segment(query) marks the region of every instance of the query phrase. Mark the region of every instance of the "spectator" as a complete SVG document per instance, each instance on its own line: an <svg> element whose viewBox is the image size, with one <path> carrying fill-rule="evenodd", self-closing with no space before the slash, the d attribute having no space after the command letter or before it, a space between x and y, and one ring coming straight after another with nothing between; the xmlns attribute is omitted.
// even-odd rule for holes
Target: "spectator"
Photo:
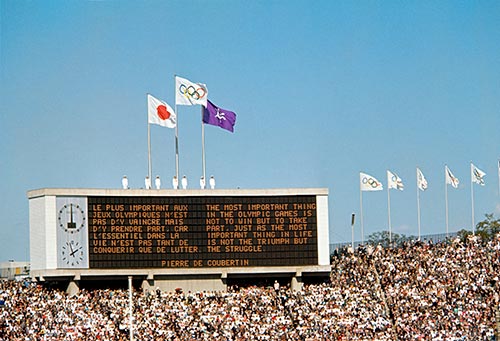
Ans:
<svg viewBox="0 0 500 341"><path fill-rule="evenodd" d="M495 324L495 314L500 298L500 236L488 243L476 238L471 238L464 243L459 240L447 243L410 242L399 248L367 247L361 252L341 252L332 258L332 283L305 285L301 291L291 291L289 287L252 286L244 288L229 288L227 292L134 292L134 332L136 340L329 340L492 340ZM99 340L124 341L129 339L128 308L128 292L124 290L82 290L74 297L57 290L45 288L35 283L2 281L0 285L0 301L5 302L0 309L0 341L18 341ZM276 290L281 298L276 300Z"/></svg>

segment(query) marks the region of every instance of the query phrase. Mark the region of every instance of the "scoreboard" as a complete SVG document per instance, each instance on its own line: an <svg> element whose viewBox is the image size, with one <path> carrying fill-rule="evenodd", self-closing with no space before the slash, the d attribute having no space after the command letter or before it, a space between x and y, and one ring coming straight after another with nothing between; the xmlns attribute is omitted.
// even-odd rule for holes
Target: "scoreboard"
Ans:
<svg viewBox="0 0 500 341"><path fill-rule="evenodd" d="M211 190L153 190L41 189L28 192L30 204L30 243L31 269L47 275L47 270L61 270L82 269L88 275L131 269L150 269L150 273L159 274L165 271L180 273L185 270L212 273L222 268L242 269L247 268L275 268L290 267L312 271L318 267L329 267L328 232L328 191L324 189Z"/></svg>
<svg viewBox="0 0 500 341"><path fill-rule="evenodd" d="M185 267L222 267L312 265L317 263L316 196L290 196L256 197L88 197L89 268Z"/></svg>

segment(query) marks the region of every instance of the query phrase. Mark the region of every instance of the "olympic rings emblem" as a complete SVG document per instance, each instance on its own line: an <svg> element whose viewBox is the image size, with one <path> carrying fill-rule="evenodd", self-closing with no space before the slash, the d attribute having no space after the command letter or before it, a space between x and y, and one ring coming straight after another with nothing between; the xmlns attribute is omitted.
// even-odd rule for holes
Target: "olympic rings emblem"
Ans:
<svg viewBox="0 0 500 341"><path fill-rule="evenodd" d="M379 185L378 181L370 177L370 178L365 177L362 179L362 183L365 184L367 184L373 188L375 188L379 187Z"/></svg>
<svg viewBox="0 0 500 341"><path fill-rule="evenodd" d="M483 177L477 169L474 169L473 172L476 179L476 182L481 185L484 185L485 181L484 181Z"/></svg>
<svg viewBox="0 0 500 341"><path fill-rule="evenodd" d="M185 84L181 84L179 87L179 92L183 95L194 100L199 100L203 99L206 95L206 89L202 87L196 88L195 87L191 85L187 86Z"/></svg>

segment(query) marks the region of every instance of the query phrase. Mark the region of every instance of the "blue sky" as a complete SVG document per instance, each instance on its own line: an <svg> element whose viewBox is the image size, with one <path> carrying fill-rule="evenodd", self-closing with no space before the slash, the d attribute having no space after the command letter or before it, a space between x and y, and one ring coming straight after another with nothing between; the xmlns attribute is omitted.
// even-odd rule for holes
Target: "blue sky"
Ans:
<svg viewBox="0 0 500 341"><path fill-rule="evenodd" d="M385 183L388 168L402 178L406 188L401 192L391 191L391 214L394 233L417 235L417 217L415 167L420 166L430 185L420 196L422 234L445 233L444 164L462 181L458 189L449 188L450 232L471 226L470 161L486 172L486 187L474 187L476 220L491 212L500 217L497 162L500 156L500 7L499 1L222 1L22 1L0 0L0 189L0 261L29 259L28 190L47 187L93 188L120 188L122 175L127 174L131 187L142 187L147 170L147 92L174 105L174 74L207 84L211 101L238 114L234 135L211 125L205 128L207 175L215 175L218 188L273 188L316 187L329 189L330 242L351 241L350 213L360 211L359 172L366 172ZM194 186L201 175L201 144L200 107L179 107L180 173L186 175ZM155 126L151 127L153 171L168 183L175 172L174 131ZM387 191L362 194L365 236L387 228ZM360 239L359 220L356 226L356 239Z"/></svg>

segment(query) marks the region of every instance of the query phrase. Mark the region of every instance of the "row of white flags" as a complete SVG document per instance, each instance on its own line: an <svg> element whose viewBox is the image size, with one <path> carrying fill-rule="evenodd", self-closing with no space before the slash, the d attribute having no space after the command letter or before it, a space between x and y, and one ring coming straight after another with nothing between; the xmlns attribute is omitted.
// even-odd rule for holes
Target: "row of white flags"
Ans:
<svg viewBox="0 0 500 341"><path fill-rule="evenodd" d="M175 75L175 105L201 105L207 108L208 90L205 84L191 82L191 81ZM175 128L177 123L177 116L174 110L164 101L163 101L149 94L147 95L148 101L148 121L150 124L154 124L169 128Z"/></svg>
<svg viewBox="0 0 500 341"><path fill-rule="evenodd" d="M374 177L360 171L360 191L378 191L383 190L383 186L381 182ZM387 185L389 189L404 190L404 185L402 179L396 174L388 170L387 171ZM476 165L471 164L471 181L482 186L486 185L483 177L487 174L475 166ZM449 168L445 165L445 182L455 188L458 188L459 183L459 179L455 177ZM417 186L421 191L425 191L428 186L427 180L421 170L417 167L416 171L417 181ZM500 160L499 162L499 175L500 173Z"/></svg>

